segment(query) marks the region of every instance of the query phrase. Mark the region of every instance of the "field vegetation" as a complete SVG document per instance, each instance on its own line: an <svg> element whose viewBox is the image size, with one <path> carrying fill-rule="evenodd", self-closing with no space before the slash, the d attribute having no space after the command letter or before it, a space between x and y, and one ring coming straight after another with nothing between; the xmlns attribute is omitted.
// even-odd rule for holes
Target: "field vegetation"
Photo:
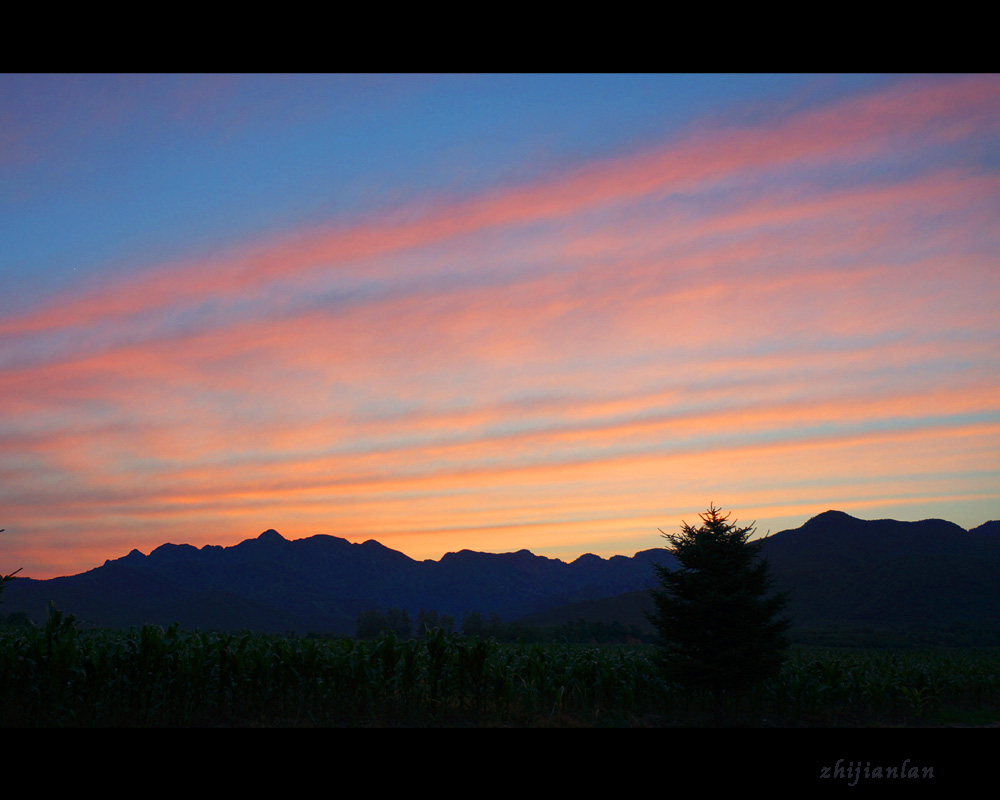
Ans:
<svg viewBox="0 0 1000 800"><path fill-rule="evenodd" d="M282 636L191 631L149 625L125 631L80 629L73 618L52 610L45 625L0 624L0 720L4 726L257 726L700 726L716 724L709 696L666 683L655 665L655 648L647 644L577 644L566 642L501 642L435 628L419 638L404 638L391 631L369 639ZM996 723L1000 718L1000 651L993 649L921 649L791 648L779 676L759 684L726 709L725 724L745 726L923 726Z"/></svg>

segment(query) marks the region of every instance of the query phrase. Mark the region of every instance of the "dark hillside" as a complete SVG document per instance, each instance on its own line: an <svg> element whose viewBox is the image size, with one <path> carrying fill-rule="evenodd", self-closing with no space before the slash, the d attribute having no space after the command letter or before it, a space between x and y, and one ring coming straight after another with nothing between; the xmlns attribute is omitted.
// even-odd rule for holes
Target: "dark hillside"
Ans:
<svg viewBox="0 0 1000 800"><path fill-rule="evenodd" d="M663 547L605 559L587 553L569 564L523 551L495 555L465 550L421 563L371 540L359 545L329 535L289 541L273 529L231 547L164 544L145 556L137 550L80 575L45 581L17 579L7 585L3 613L25 612L36 621L44 620L50 599L62 611L101 626L122 627L152 622L166 626L176 621L187 627L352 634L361 610L404 608L414 620L422 608L461 620L466 612L496 613L500 619L549 626L583 620L649 629L644 615L655 562L670 563ZM926 643L1000 645L1000 523L993 520L969 531L943 519L914 522L858 519L842 512L828 510L795 529L768 536L763 547L778 589L789 590L793 637L825 643Z"/></svg>

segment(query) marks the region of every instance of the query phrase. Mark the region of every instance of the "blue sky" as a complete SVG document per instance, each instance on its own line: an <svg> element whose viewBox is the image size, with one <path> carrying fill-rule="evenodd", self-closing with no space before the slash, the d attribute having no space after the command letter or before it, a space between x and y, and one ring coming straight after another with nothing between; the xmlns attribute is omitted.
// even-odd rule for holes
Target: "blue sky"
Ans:
<svg viewBox="0 0 1000 800"><path fill-rule="evenodd" d="M658 533L714 503L765 529L792 527L832 506L863 517L948 518L968 527L998 516L997 226L1000 81L990 75L516 75L5 75L0 77L0 373L5 406L0 429L0 500L7 547L29 575L68 574L165 540L227 545L273 526L289 539L325 532L358 541L373 538L415 557L438 557L446 551L527 549L560 558L658 547Z"/></svg>

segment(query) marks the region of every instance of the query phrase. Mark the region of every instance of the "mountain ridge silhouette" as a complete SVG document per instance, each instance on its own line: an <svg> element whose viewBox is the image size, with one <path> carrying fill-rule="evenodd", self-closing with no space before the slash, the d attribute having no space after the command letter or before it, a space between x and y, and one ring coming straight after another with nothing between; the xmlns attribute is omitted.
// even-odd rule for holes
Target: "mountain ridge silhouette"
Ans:
<svg viewBox="0 0 1000 800"><path fill-rule="evenodd" d="M351 635L360 610L402 608L414 618L421 608L461 619L466 612L497 613L504 622L522 618L543 620L570 606L598 615L602 604L619 616L627 603L642 604L644 590L656 585L652 564L676 565L663 547L604 558L588 553L568 562L536 555L525 549L510 553L485 553L466 549L419 562L372 539L358 544L325 533L291 541L272 528L232 546L164 543L145 555L136 549L85 573L41 581L21 577L7 585L2 612L23 612L38 623L45 619L48 602L86 622L100 627L127 627L149 623L206 629L311 632ZM992 577L1000 572L1000 522L990 521L968 531L946 520L862 520L832 509L808 520L801 526L764 537L763 555L770 563L776 588L791 591L790 611L797 629L844 626L885 628L966 626L982 632L1000 631L1000 594Z"/></svg>

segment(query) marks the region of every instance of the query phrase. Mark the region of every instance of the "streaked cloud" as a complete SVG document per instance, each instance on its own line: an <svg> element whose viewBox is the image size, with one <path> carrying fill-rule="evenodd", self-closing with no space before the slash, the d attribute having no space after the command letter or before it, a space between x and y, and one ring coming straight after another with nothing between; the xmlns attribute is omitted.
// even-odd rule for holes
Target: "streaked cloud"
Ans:
<svg viewBox="0 0 1000 800"><path fill-rule="evenodd" d="M571 558L589 550L606 556L659 546L657 529L693 517L712 500L746 517L802 520L824 510L896 509L899 518L945 517L971 527L1000 509L1000 363L996 317L1000 176L992 153L1000 135L1000 80L976 75L909 78L751 123L700 122L654 146L581 165L536 170L529 181L488 186L452 197L437 189L394 208L269 233L217 251L104 277L0 318L0 497L15 556L37 578L86 569L99 550L105 558L171 541L232 543L274 526L291 538L327 532L358 541L371 537L420 559L457 549L520 549Z"/></svg>

